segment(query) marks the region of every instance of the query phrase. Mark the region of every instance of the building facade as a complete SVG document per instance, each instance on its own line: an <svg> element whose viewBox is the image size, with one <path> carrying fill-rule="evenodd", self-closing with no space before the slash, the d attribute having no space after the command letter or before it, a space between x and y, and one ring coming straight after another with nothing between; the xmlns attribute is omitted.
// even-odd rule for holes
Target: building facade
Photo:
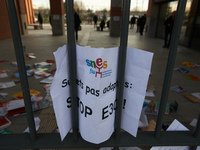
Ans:
<svg viewBox="0 0 200 150"><path fill-rule="evenodd" d="M180 37L179 42L179 44L184 46L196 49L199 49L200 45L200 1L198 0L187 0L185 11L184 18L182 25ZM176 11L177 7L178 1L166 0L149 0L148 15L148 25L147 23L148 29L147 34L149 37L153 37L164 38L164 22L167 17L174 11Z"/></svg>
<svg viewBox="0 0 200 150"><path fill-rule="evenodd" d="M174 11L176 11L178 0L149 0L149 4L147 14L147 18L146 29L148 37L153 37L164 38L164 20ZM187 3L185 11L184 20L182 25L180 38L179 43L181 45L192 48L199 49L200 43L200 0L187 0ZM15 0L17 11L20 29L22 35L28 34L27 25L35 23L35 16L33 7L32 0ZM52 27L52 35L62 35L65 33L64 28L64 9L62 0L50 0L50 12ZM121 9L122 0L111 0L110 17L110 36L120 36L120 29L122 14ZM0 2L0 19L4 21L0 25L0 40L6 39L12 37L10 27L7 10L6 6L6 2L4 0Z"/></svg>
<svg viewBox="0 0 200 150"><path fill-rule="evenodd" d="M22 35L28 34L27 25L27 24L31 24L34 23L34 11L32 5L32 0L15 0L16 7L17 11L18 18L20 31ZM0 20L2 20L1 24L0 25L0 40L2 40L7 39L12 37L11 32L10 26L7 9L6 6L6 2L7 1L4 0L0 1Z"/></svg>

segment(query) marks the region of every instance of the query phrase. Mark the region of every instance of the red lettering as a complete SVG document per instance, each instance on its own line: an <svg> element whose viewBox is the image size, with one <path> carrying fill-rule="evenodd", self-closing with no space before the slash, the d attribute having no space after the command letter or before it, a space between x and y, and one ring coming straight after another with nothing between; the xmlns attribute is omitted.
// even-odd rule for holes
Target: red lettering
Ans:
<svg viewBox="0 0 200 150"><path fill-rule="evenodd" d="M103 66L102 65L102 59L100 58L99 57L96 61L96 65L99 67Z"/></svg>

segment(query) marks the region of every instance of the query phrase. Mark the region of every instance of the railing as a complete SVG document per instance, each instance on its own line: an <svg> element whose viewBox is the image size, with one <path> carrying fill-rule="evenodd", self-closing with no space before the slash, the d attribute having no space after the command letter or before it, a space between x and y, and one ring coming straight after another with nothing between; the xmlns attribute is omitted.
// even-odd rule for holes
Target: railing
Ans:
<svg viewBox="0 0 200 150"><path fill-rule="evenodd" d="M21 39L15 4L15 0L6 0L7 6L13 38L13 40L21 81L22 90L24 97L25 105L27 116L28 124L30 128L30 133L13 134L5 135L0 135L0 149L19 148L29 148L33 149L46 148L55 148L96 147L115 147L116 150L120 147L139 146L189 146L193 149L196 149L196 146L200 145L200 116L197 124L195 132L187 131L170 131L166 132L161 130L165 108L167 101L173 69L177 51L178 43L186 2L188 0L179 0L173 33L171 43L168 60L164 82L159 111L155 132L149 132L139 131L136 138L125 132L120 132L121 113L121 109L116 109L115 126L115 131L109 140L100 144L91 144L82 139L78 131L78 120L77 103L76 99L77 95L76 82L76 64L74 63L76 58L76 48L74 39L74 22L72 21L74 16L73 9L73 0L68 0L67 3L67 33L68 39L69 61L70 72L71 88L71 96L73 103L72 113L73 123L73 133L69 133L64 140L61 142L59 134L51 133L36 133L29 91L29 87L27 79L23 54ZM122 108L123 88L125 70L126 52L128 33L128 27L130 4L130 0L123 0L123 17L121 31L121 37L119 52L118 81L117 100L118 98L117 108Z"/></svg>

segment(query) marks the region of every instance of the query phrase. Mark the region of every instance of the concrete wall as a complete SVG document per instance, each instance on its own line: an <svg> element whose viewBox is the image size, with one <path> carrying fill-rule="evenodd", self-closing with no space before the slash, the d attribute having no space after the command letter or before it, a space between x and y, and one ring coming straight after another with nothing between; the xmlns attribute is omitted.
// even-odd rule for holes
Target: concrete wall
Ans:
<svg viewBox="0 0 200 150"><path fill-rule="evenodd" d="M18 15L18 19L20 28L21 34L25 35L28 34L27 26L26 17L26 9L25 0L16 0L16 7Z"/></svg>
<svg viewBox="0 0 200 150"><path fill-rule="evenodd" d="M65 35L64 20L64 15L57 15L53 14L55 15L51 15L52 29L52 34L56 36L59 35Z"/></svg>
<svg viewBox="0 0 200 150"><path fill-rule="evenodd" d="M23 33L21 34L26 35L28 34L28 32L26 20L26 14L20 14L21 25L22 31Z"/></svg>

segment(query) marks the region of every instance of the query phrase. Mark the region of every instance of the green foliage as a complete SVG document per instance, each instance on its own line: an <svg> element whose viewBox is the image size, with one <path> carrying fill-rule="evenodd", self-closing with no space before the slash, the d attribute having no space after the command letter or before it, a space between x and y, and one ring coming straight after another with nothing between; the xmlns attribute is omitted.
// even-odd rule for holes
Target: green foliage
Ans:
<svg viewBox="0 0 200 150"><path fill-rule="evenodd" d="M46 23L49 22L49 17L43 17L43 21Z"/></svg>

